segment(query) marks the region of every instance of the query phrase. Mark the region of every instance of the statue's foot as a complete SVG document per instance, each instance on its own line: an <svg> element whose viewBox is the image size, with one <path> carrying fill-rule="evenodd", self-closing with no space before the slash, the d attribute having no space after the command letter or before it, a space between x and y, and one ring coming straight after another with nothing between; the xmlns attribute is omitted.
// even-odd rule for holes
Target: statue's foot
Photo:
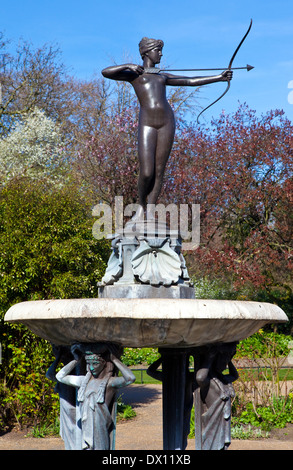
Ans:
<svg viewBox="0 0 293 470"><path fill-rule="evenodd" d="M155 221L156 219L154 210L151 210L147 209L146 214L146 220L149 221Z"/></svg>
<svg viewBox="0 0 293 470"><path fill-rule="evenodd" d="M131 222L143 222L144 220L144 208L141 206L140 205L136 212L134 216L131 218Z"/></svg>

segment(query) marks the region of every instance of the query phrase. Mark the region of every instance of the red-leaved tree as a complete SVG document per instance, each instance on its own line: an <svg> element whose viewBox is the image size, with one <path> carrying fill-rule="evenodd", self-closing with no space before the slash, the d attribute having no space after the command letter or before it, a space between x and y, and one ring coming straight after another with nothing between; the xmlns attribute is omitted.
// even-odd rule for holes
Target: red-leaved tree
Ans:
<svg viewBox="0 0 293 470"><path fill-rule="evenodd" d="M293 214L292 206L293 192L292 166L293 156L293 127L282 111L272 111L261 117L245 106L241 106L234 115L222 114L219 119L213 121L209 129L198 128L191 126L184 128L178 137L168 169L163 196L164 200L175 200L182 203L197 203L201 205L201 245L193 257L196 262L197 272L217 274L230 274L236 284L249 282L258 287L280 287L292 296L292 250Z"/></svg>

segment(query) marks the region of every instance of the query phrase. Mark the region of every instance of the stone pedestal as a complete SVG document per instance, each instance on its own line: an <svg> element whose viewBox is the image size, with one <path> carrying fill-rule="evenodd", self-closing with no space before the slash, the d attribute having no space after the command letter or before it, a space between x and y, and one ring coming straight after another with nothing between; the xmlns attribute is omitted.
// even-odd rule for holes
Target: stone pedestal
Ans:
<svg viewBox="0 0 293 470"><path fill-rule="evenodd" d="M185 284L181 284L167 287L163 286L154 286L146 284L139 284L137 283L122 285L118 282L114 285L107 285L99 288L99 298L108 298L147 299L190 299L195 298L194 288Z"/></svg>
<svg viewBox="0 0 293 470"><path fill-rule="evenodd" d="M134 284L166 287L183 284L187 286L191 286L184 258L181 252L181 238L177 231L171 231L167 225L158 223L155 219L139 222L129 222L125 227L123 233L111 235L108 238L112 239L112 253L109 259L107 269L100 285L103 286L113 285L122 286L133 286ZM150 291L149 298L152 295Z"/></svg>

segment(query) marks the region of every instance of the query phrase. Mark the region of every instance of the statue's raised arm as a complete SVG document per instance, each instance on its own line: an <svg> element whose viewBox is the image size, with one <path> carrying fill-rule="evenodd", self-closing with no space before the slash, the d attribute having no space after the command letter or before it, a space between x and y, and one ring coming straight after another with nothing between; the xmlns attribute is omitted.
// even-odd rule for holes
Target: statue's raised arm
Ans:
<svg viewBox="0 0 293 470"><path fill-rule="evenodd" d="M122 64L124 65L111 66L106 68L102 71L102 75L106 78L117 80L128 81L130 82L136 78L143 73L144 70L142 66L134 64Z"/></svg>

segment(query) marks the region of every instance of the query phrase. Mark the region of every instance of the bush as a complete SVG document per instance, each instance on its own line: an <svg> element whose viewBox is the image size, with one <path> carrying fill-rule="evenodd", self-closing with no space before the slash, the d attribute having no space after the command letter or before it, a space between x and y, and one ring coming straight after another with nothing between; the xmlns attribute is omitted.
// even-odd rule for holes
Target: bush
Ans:
<svg viewBox="0 0 293 470"><path fill-rule="evenodd" d="M289 344L292 339L287 335L270 332L266 332L260 329L258 332L251 336L243 340L238 344L236 358L243 358L243 357L252 359L263 358L274 358L283 356L284 357L289 354Z"/></svg>
<svg viewBox="0 0 293 470"><path fill-rule="evenodd" d="M196 298L209 299L248 301L266 302L278 305L286 314L289 320L287 323L277 325L278 332L286 334L292 334L293 300L293 293L289 286L281 286L267 285L257 288L247 282L240 286L239 285L235 286L235 280L233 275L226 275L220 279L211 274L204 277L198 277L194 276L192 280L194 284ZM273 327L270 325L266 325L265 330L270 331ZM276 325L274 325L274 332L276 328Z"/></svg>
<svg viewBox="0 0 293 470"><path fill-rule="evenodd" d="M124 364L128 366L142 364L146 364L148 365L152 363L160 357L160 353L159 355L157 348L125 348L123 355L121 358Z"/></svg>
<svg viewBox="0 0 293 470"><path fill-rule="evenodd" d="M54 393L53 386L49 381L44 379L44 369L40 368L33 371L32 365L23 348L14 347L10 345L12 350L12 356L14 365L13 376L11 373L11 383L17 377L18 384L10 387L10 379L4 390L4 396L2 400L4 410L9 413L11 420L17 422L21 427L25 425L36 425L45 421L50 423L56 420L59 414L58 395Z"/></svg>
<svg viewBox="0 0 293 470"><path fill-rule="evenodd" d="M274 428L284 428L289 423L293 423L293 407L292 394L289 394L288 397L274 397L270 406L253 406L253 403L248 403L245 410L241 413L239 417L233 417L232 420L233 425L249 424L262 430L269 431Z"/></svg>
<svg viewBox="0 0 293 470"><path fill-rule="evenodd" d="M72 183L64 186L53 186L45 180L33 181L26 178L12 180L0 188L0 242L2 250L0 261L0 328L3 356L0 371L1 386L0 391L1 405L0 423L3 427L13 420L22 425L35 424L48 421L53 422L56 416L58 406L57 397L53 392L54 384L45 378L46 371L53 360L50 344L34 335L25 326L3 323L4 314L12 304L23 301L40 299L61 298L94 297L98 295L97 283L104 273L110 250L108 242L94 239L92 232L91 199Z"/></svg>
<svg viewBox="0 0 293 470"><path fill-rule="evenodd" d="M132 405L127 405L123 403L121 396L119 396L117 400L117 421L126 420L128 420L134 418L136 415L136 413L131 406Z"/></svg>

